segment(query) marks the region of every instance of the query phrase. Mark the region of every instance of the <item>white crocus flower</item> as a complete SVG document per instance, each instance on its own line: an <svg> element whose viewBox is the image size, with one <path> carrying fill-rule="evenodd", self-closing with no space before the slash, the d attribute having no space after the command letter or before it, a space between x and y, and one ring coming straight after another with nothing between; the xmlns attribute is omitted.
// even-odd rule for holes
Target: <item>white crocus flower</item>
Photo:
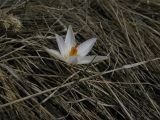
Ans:
<svg viewBox="0 0 160 120"><path fill-rule="evenodd" d="M96 38L93 38L86 41L79 45L76 44L76 42L74 34L71 26L69 26L65 40L65 42L62 37L56 34L56 39L60 52L59 52L55 50L44 47L45 51L52 56L56 58L66 62L66 63L73 64L87 64L91 62L93 63L98 62L104 60L108 58L107 56L94 56L96 55L90 56L86 56L91 50L96 41Z"/></svg>

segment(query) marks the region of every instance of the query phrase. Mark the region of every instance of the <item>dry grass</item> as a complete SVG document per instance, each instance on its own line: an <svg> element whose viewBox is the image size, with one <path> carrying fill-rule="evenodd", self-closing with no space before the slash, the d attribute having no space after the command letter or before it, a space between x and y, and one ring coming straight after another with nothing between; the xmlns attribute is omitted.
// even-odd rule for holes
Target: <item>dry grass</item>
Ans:
<svg viewBox="0 0 160 120"><path fill-rule="evenodd" d="M5 0L0 7L3 14L0 19L1 30L0 45L0 119L5 120L73 120L123 120L127 119L132 120L156 120L160 119L160 61L160 4L159 0L83 0L48 0L47 3L43 0L27 0L23 1L15 0ZM60 61L50 57L41 47L46 46L49 48L57 49L57 45L55 39L55 33L65 36L68 25L72 25L75 32L77 41L82 42L89 38L96 37L98 41L90 54L109 55L109 59L101 63L76 66L72 67ZM8 21L9 26L7 30L4 24L10 16L15 18L12 23L12 19ZM17 31L15 29L17 24L20 26Z"/></svg>

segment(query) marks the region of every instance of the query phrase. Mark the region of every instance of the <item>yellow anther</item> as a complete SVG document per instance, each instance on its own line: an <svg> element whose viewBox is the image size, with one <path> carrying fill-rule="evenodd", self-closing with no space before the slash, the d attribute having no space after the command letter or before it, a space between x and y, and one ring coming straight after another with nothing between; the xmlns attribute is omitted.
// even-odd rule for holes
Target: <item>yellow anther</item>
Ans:
<svg viewBox="0 0 160 120"><path fill-rule="evenodd" d="M77 54L77 47L72 47L70 52L69 55L70 56L76 56Z"/></svg>

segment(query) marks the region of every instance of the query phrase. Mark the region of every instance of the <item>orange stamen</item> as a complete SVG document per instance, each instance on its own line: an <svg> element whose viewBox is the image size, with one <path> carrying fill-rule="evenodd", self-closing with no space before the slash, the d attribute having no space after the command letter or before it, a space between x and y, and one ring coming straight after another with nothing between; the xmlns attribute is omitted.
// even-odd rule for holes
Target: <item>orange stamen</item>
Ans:
<svg viewBox="0 0 160 120"><path fill-rule="evenodd" d="M77 54L77 47L72 47L70 52L69 55L70 56L76 56Z"/></svg>

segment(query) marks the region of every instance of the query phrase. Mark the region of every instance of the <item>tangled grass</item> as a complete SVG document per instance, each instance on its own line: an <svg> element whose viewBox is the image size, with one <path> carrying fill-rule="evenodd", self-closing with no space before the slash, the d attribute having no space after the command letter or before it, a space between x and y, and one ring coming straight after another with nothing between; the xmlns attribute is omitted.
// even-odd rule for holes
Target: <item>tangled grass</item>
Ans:
<svg viewBox="0 0 160 120"><path fill-rule="evenodd" d="M160 0L87 0L50 0L46 1L42 0L7 0L1 1L0 36L0 119L5 120L82 120L123 120L127 119L132 120L156 120L160 119L160 60ZM82 42L92 37L97 37L97 42L90 54L109 55L109 59L103 62L94 64L73 66L68 65L60 61L50 57L41 47L46 46L49 48L57 49L57 45L55 39L55 33L65 36L68 25L72 25L78 42ZM14 18L8 20L6 16L10 16ZM5 24L5 23L7 23L7 30Z"/></svg>

